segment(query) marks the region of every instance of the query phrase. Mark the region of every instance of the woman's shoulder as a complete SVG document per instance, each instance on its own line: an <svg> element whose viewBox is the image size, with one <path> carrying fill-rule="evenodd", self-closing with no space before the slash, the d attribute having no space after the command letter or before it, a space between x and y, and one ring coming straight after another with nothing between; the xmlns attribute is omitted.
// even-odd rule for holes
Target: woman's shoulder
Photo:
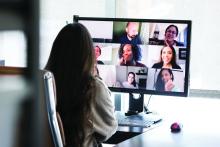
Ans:
<svg viewBox="0 0 220 147"><path fill-rule="evenodd" d="M180 89L176 86L174 86L171 91L174 92L180 92Z"/></svg>
<svg viewBox="0 0 220 147"><path fill-rule="evenodd" d="M151 67L154 68L162 68L162 64L159 62L160 63L156 63Z"/></svg>
<svg viewBox="0 0 220 147"><path fill-rule="evenodd" d="M171 67L174 69L181 69L181 67L177 64L176 64Z"/></svg>
<svg viewBox="0 0 220 147"><path fill-rule="evenodd" d="M100 78L101 77L96 76L94 78L96 84L101 85L105 85L104 81Z"/></svg>
<svg viewBox="0 0 220 147"><path fill-rule="evenodd" d="M104 62L100 60L99 61L98 59L97 64L104 64Z"/></svg>
<svg viewBox="0 0 220 147"><path fill-rule="evenodd" d="M128 83L129 82L126 81L122 82L122 86L126 88L127 86L128 88Z"/></svg>
<svg viewBox="0 0 220 147"><path fill-rule="evenodd" d="M100 90L104 89L107 90L109 93L110 91L108 87L104 81L100 78L98 77L96 77L94 78L96 87L99 91Z"/></svg>
<svg viewBox="0 0 220 147"><path fill-rule="evenodd" d="M176 47L177 46L183 46L185 45L181 42L179 42L175 40Z"/></svg>
<svg viewBox="0 0 220 147"><path fill-rule="evenodd" d="M136 62L136 66L141 67L146 67L146 65L142 63L138 62Z"/></svg>

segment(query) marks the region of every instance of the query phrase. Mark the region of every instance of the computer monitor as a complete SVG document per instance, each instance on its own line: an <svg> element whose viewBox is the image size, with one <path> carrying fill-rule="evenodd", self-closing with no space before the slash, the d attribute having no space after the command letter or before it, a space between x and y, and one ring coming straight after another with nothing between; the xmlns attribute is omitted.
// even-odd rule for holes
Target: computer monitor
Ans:
<svg viewBox="0 0 220 147"><path fill-rule="evenodd" d="M191 20L176 20L154 19L143 19L119 18L81 17L74 15L73 21L81 23L86 26L90 33L94 43L94 50L96 47L97 57L97 66L99 74L112 92L125 92L130 94L131 98L133 93L139 93L141 96L141 103L144 94L174 96L180 96L184 97L188 96L189 80L190 45L191 29ZM136 103L130 101L129 109L133 110L142 111L142 108L133 108Z"/></svg>

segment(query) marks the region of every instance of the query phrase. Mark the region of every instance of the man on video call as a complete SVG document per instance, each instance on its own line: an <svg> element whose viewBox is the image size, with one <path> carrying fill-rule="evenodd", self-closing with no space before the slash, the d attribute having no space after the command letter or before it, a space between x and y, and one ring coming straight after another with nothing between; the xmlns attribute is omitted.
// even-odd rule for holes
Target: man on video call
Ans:
<svg viewBox="0 0 220 147"><path fill-rule="evenodd" d="M125 33L119 38L119 42L122 44L131 44L135 45L140 44L142 43L139 34L138 36L139 23L137 22L128 22L125 29Z"/></svg>

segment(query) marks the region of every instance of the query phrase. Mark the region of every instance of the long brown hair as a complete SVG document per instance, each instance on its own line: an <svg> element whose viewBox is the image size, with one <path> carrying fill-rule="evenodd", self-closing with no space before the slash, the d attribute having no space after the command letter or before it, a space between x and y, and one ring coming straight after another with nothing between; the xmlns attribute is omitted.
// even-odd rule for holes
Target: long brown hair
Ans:
<svg viewBox="0 0 220 147"><path fill-rule="evenodd" d="M169 47L172 51L172 58L170 62L170 65L171 63L172 67L177 66L176 59L176 52L174 47L172 46L163 46L160 52L160 63L163 64L162 56L163 50L164 48Z"/></svg>
<svg viewBox="0 0 220 147"><path fill-rule="evenodd" d="M94 91L95 86L94 81L92 74L93 68L94 70L95 59L92 40L90 35L87 29L82 24L78 23L68 24L69 25L64 26L58 34L53 44L51 52L46 67L46 69L51 71L54 75L56 83L57 97L57 111L60 113L63 123L67 146L81 147L83 144L85 136L85 126L87 125L91 111L91 104L95 96Z"/></svg>
<svg viewBox="0 0 220 147"><path fill-rule="evenodd" d="M174 76L172 70L168 68L162 68L158 74L157 79L155 85L156 86L155 89L159 91L165 91L165 83L162 78L162 72L165 70L167 70L169 73L171 77L172 82L174 80Z"/></svg>

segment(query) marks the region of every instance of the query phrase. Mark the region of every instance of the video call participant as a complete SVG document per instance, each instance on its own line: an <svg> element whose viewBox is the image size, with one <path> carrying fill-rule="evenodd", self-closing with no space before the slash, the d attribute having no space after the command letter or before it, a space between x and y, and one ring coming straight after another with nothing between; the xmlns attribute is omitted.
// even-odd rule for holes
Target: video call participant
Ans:
<svg viewBox="0 0 220 147"><path fill-rule="evenodd" d="M121 44L120 48L119 49L119 65L126 66L134 66L141 67L145 67L147 66L137 61L138 60L137 47L137 46L130 44Z"/></svg>
<svg viewBox="0 0 220 147"><path fill-rule="evenodd" d="M137 45L142 44L141 38L140 37L138 33L139 27L139 23L137 22L127 22L126 29L125 27L125 32L119 39L119 43L122 44L128 44ZM138 55L138 60L141 60L141 53L140 48L141 47L137 46L138 52L137 51Z"/></svg>
<svg viewBox="0 0 220 147"><path fill-rule="evenodd" d="M132 44L136 45L138 44L142 44L142 42L138 33L139 25L139 23L137 22L128 22L125 29L125 33L120 37L120 43L123 44Z"/></svg>
<svg viewBox="0 0 220 147"><path fill-rule="evenodd" d="M160 40L159 39L159 30L155 30L152 38L149 38L149 44L152 45L158 45Z"/></svg>
<svg viewBox="0 0 220 147"><path fill-rule="evenodd" d="M155 85L155 89L159 91L178 91L178 88L174 85L173 80L174 80L174 76L172 70L168 68L164 68L162 69L161 69L157 77L157 79Z"/></svg>
<svg viewBox="0 0 220 147"><path fill-rule="evenodd" d="M92 39L87 29L81 23L75 23L64 26L58 34L53 44L51 52L45 69L50 70L54 75L56 84L57 104L57 110L61 116L65 134L66 146L83 147L92 147L97 145L111 137L117 130L117 121L114 114L114 107L110 97L110 91L103 81L93 75L95 64L95 56ZM78 50L78 54L76 54L75 50Z"/></svg>
<svg viewBox="0 0 220 147"><path fill-rule="evenodd" d="M122 84L123 87L126 88L138 88L135 78L135 73L133 72L129 72L128 74L127 81L124 81Z"/></svg>
<svg viewBox="0 0 220 147"><path fill-rule="evenodd" d="M97 63L98 64L104 64L104 62L100 60L98 60L98 58L101 54L101 47L97 45L94 47L95 51L95 55Z"/></svg>
<svg viewBox="0 0 220 147"><path fill-rule="evenodd" d="M159 62L154 64L152 67L153 68L166 68L177 69L181 69L181 68L176 62L176 52L173 46L165 46L161 49L160 54L160 60Z"/></svg>
<svg viewBox="0 0 220 147"><path fill-rule="evenodd" d="M178 32L178 27L175 25L170 25L166 28L165 33L165 38L164 40L160 40L159 44L157 45L164 45L168 46L166 45L173 46L184 46L184 44L179 42L175 40L178 35L179 31Z"/></svg>

